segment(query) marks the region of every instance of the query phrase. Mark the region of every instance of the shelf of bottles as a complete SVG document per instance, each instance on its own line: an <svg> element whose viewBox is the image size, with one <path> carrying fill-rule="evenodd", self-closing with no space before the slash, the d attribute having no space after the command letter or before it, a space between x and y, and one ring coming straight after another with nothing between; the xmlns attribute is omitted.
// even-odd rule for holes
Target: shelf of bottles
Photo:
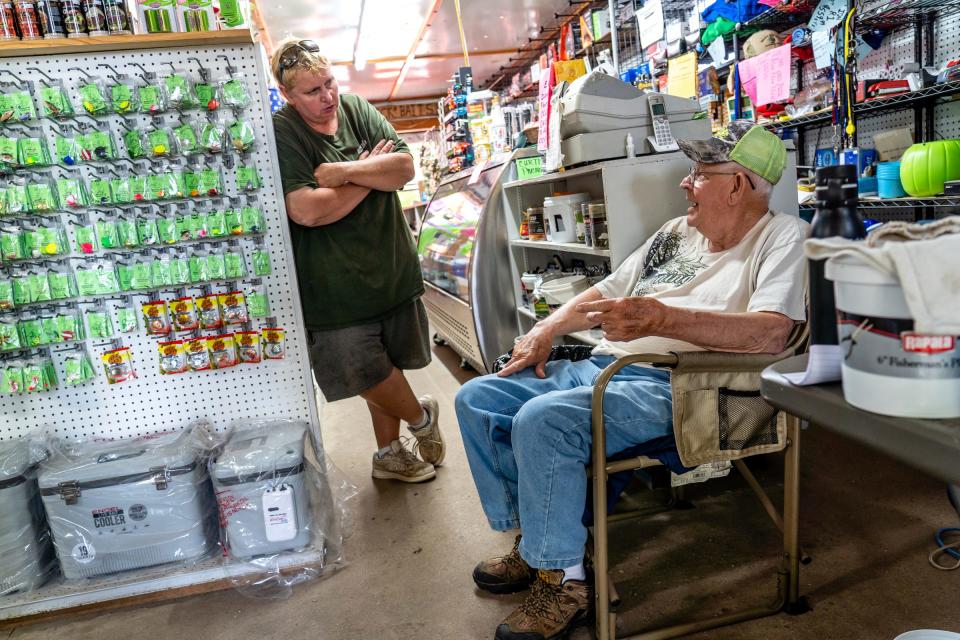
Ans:
<svg viewBox="0 0 960 640"><path fill-rule="evenodd" d="M461 67L454 75L447 95L440 99L441 128L446 156L448 173L456 173L471 166L474 161L474 150L468 122L468 112L467 97L472 90L472 75L470 67Z"/></svg>

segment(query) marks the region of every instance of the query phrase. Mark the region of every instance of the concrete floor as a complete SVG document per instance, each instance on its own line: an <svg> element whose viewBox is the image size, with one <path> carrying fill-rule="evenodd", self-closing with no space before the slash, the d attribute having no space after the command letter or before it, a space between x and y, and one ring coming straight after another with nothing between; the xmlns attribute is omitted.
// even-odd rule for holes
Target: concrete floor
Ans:
<svg viewBox="0 0 960 640"><path fill-rule="evenodd" d="M492 596L475 590L469 573L480 558L509 549L513 535L493 533L485 524L452 415L452 400L461 382L471 375L458 369L458 358L446 347L438 347L433 365L409 375L415 391L439 398L448 446L447 460L432 483L408 486L369 479L373 439L363 402L356 398L326 406L324 430L328 454L360 492L351 502L346 566L328 579L299 586L287 600L256 600L231 591L196 596L171 602L18 627L4 632L14 639L66 638L73 640L138 637L215 640L262 639L491 639L497 623L519 603L520 596ZM808 596L814 611L795 617L782 615L692 637L707 639L890 639L908 629L935 628L960 631L957 603L960 573L936 571L926 562L936 528L957 525L957 514L948 506L942 483L822 430L805 430L802 451L801 541L814 562L802 569L802 592ZM777 552L776 531L737 477L697 486L689 493L697 509L670 512L648 520L616 524L612 563L625 604L621 608L624 624L633 628L672 616L721 613L736 606L767 603L775 588L772 559ZM778 501L780 463L773 460L756 472ZM593 637L587 629L579 629L570 636L577 640ZM760 561L749 557L752 552L765 554Z"/></svg>

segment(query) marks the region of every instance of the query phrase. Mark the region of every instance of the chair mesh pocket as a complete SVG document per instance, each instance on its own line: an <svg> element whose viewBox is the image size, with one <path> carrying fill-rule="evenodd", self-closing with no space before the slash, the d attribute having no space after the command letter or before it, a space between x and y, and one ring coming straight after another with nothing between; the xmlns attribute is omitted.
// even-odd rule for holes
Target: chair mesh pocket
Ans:
<svg viewBox="0 0 960 640"><path fill-rule="evenodd" d="M776 444L778 440L777 421L777 411L762 398L759 391L743 391L721 387L718 398L720 449L737 451L756 446Z"/></svg>

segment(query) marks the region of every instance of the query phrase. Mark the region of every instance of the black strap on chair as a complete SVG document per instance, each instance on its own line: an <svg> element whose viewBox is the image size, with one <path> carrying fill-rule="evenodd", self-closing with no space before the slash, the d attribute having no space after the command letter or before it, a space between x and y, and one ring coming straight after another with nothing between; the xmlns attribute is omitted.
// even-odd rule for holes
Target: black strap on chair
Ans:
<svg viewBox="0 0 960 640"><path fill-rule="evenodd" d="M593 347L588 345L557 345L552 348L547 361L565 360L569 360L573 362L584 360L590 357ZM509 352L498 357L495 361L492 367L492 372L496 373L503 369L512 357L513 352L512 348Z"/></svg>

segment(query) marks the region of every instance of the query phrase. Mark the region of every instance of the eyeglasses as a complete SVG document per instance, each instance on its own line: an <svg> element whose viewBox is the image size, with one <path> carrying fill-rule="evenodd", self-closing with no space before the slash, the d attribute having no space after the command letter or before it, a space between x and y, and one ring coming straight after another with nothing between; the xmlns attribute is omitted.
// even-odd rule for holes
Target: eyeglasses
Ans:
<svg viewBox="0 0 960 640"><path fill-rule="evenodd" d="M301 54L305 52L312 53L319 53L320 49L318 44L311 40L302 40L287 48L280 57L277 71L281 74L286 70L296 65L300 58Z"/></svg>
<svg viewBox="0 0 960 640"><path fill-rule="evenodd" d="M701 177L705 175L737 175L742 174L746 179L752 190L756 190L756 187L748 174L740 171L731 172L711 171L698 170L696 167L691 167L690 173L687 176L691 183L696 184L702 182Z"/></svg>

